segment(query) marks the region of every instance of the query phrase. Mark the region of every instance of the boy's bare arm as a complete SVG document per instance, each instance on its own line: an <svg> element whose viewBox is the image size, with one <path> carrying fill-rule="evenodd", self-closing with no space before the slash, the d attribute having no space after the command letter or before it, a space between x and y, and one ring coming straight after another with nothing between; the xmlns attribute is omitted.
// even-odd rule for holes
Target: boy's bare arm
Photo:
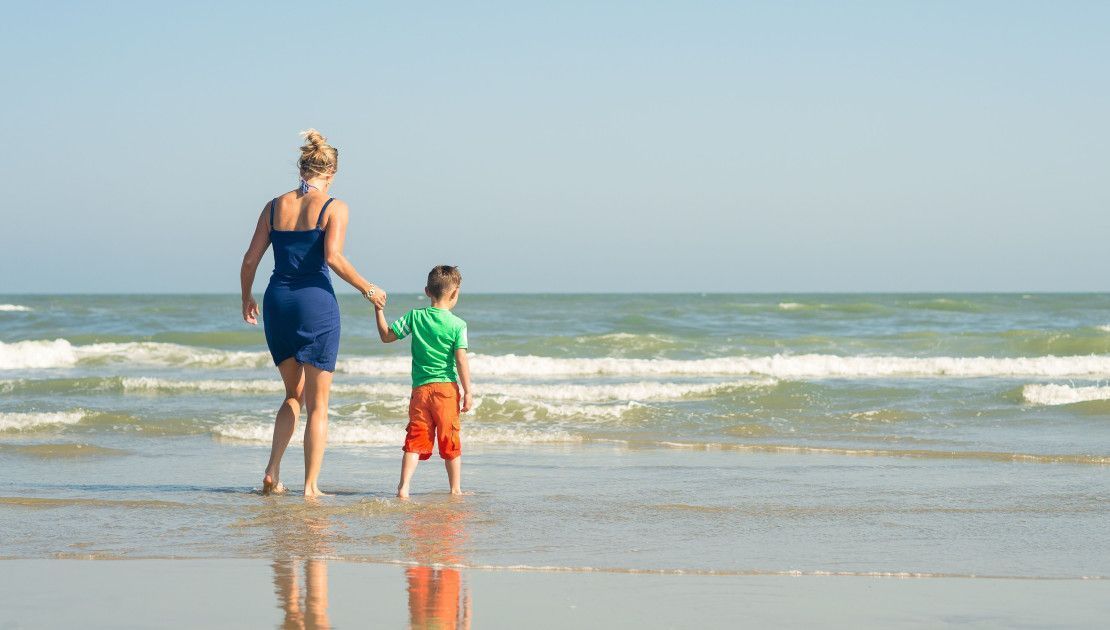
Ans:
<svg viewBox="0 0 1110 630"><path fill-rule="evenodd" d="M461 411L465 413L469 411L472 407L473 401L472 397L470 373L468 361L467 352L465 348L461 348L455 350L455 356L458 375L464 394L461 406Z"/></svg>
<svg viewBox="0 0 1110 630"><path fill-rule="evenodd" d="M376 303L375 304L376 322L381 341L385 343L390 343L396 341L398 339L395 333L389 328L384 312L384 305L380 306Z"/></svg>

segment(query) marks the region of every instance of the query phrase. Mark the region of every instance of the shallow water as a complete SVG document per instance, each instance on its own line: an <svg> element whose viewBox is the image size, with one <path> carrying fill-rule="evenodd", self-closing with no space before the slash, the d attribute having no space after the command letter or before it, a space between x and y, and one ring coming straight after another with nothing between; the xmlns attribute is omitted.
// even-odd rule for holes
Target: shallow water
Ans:
<svg viewBox="0 0 1110 630"><path fill-rule="evenodd" d="M312 505L292 496L263 498L255 493L265 460L280 386L259 331L240 323L235 296L0 296L0 555L7 557L321 557L466 566L750 574L993 576L1031 578L1110 577L1110 296L1100 295L464 296L456 313L469 321L478 406L463 422L464 486L473 494L452 501L438 458L420 465L411 504L393 500L406 408L407 346L378 344L364 300L343 296L344 335L331 406L330 443L321 486L336 494ZM296 443L286 455L282 478L299 490L302 456ZM394 296L390 316L422 303L413 296Z"/></svg>

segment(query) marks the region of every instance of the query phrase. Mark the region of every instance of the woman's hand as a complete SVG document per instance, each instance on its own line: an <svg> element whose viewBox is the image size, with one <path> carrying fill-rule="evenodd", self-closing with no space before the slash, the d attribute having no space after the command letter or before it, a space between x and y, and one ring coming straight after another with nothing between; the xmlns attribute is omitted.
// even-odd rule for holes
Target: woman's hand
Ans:
<svg viewBox="0 0 1110 630"><path fill-rule="evenodd" d="M242 314L244 321L252 325L257 325L257 320L259 313L259 308L252 295L247 297L243 298L242 305Z"/></svg>
<svg viewBox="0 0 1110 630"><path fill-rule="evenodd" d="M373 303L375 307L380 309L384 307L387 299L387 295L386 291L370 282L367 287L363 292L363 296L369 301Z"/></svg>

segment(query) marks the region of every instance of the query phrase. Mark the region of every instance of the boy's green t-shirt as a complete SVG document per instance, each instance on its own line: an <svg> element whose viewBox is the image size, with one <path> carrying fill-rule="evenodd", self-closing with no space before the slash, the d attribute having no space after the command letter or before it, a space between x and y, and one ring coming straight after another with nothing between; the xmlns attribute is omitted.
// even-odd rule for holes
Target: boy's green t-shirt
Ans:
<svg viewBox="0 0 1110 630"><path fill-rule="evenodd" d="M457 376L455 357L455 350L468 348L467 323L449 310L430 306L425 308L410 311L391 324L390 328L400 340L412 334L411 350L412 356L412 382L414 388L428 383L439 382L456 382Z"/></svg>

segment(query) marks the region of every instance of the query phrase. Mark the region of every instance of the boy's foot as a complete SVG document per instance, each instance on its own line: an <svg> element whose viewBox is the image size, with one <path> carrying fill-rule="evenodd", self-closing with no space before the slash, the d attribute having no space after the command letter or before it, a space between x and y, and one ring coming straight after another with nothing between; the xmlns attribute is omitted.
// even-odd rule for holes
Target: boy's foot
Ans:
<svg viewBox="0 0 1110 630"><path fill-rule="evenodd" d="M462 496L463 492L458 488L455 488L451 489L450 494L456 496Z"/></svg>
<svg viewBox="0 0 1110 630"><path fill-rule="evenodd" d="M409 499L409 489L404 486L399 486L396 494L397 498L405 499Z"/></svg>
<svg viewBox="0 0 1110 630"><path fill-rule="evenodd" d="M305 498L316 498L332 496L321 491L317 488L305 488L304 493Z"/></svg>

